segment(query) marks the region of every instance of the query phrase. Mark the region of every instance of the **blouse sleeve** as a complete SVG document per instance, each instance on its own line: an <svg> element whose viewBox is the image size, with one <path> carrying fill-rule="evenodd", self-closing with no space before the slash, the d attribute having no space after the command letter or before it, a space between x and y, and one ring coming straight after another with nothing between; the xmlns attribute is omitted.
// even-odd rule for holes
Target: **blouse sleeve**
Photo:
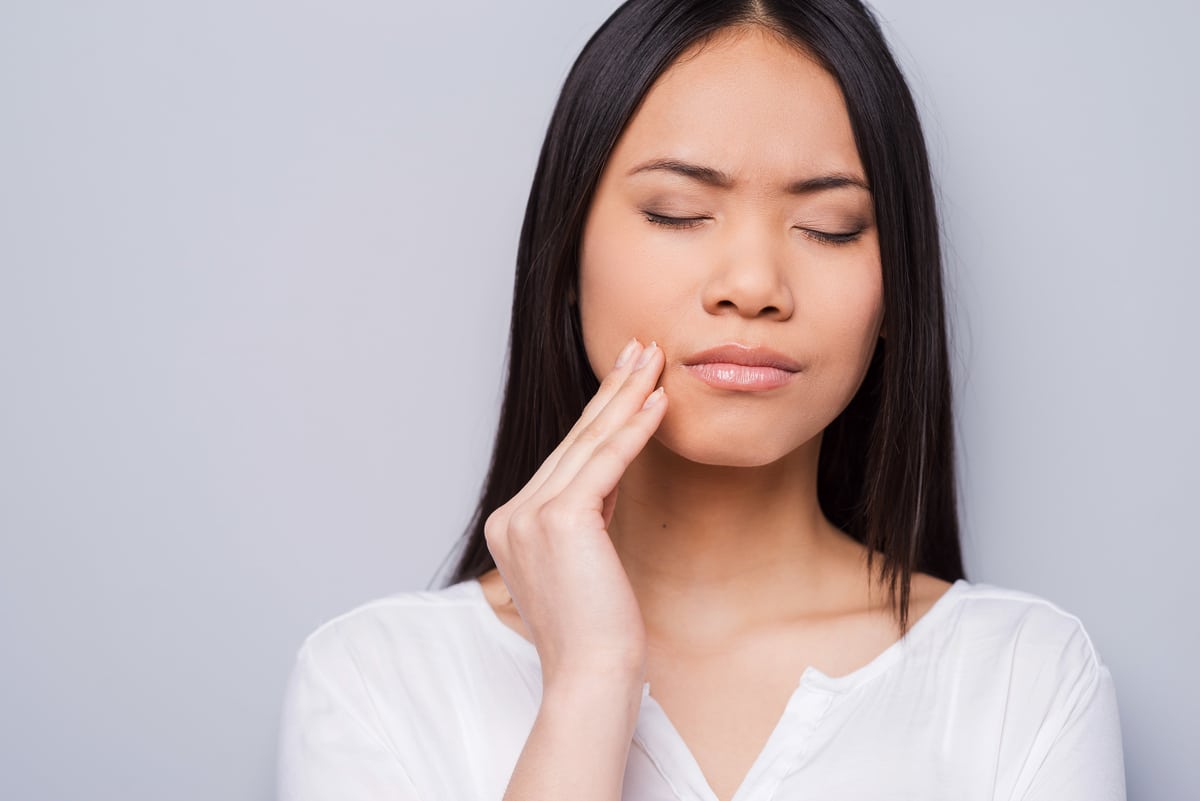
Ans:
<svg viewBox="0 0 1200 801"><path fill-rule="evenodd" d="M371 724L371 702L352 686L342 687L331 682L318 665L310 644L306 643L299 653L287 686L281 724L278 759L278 801L419 801L415 788L398 755L381 729Z"/></svg>
<svg viewBox="0 0 1200 801"><path fill-rule="evenodd" d="M1050 744L1024 792L1016 796L1021 801L1126 801L1126 792L1121 734L1115 689L1109 670L1094 655L1080 674L1073 691L1069 694L1063 725Z"/></svg>

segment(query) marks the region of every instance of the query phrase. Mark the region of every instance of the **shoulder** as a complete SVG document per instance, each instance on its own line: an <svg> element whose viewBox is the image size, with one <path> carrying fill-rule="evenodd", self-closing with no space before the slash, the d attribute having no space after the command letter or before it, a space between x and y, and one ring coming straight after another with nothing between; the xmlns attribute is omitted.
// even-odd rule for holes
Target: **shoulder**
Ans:
<svg viewBox="0 0 1200 801"><path fill-rule="evenodd" d="M942 633L947 639L941 656L945 663L937 668L955 688L953 707L985 737L992 737L998 785L1010 788L1005 797L1061 797L1064 787L1080 787L1085 777L1095 792L1088 797L1112 797L1110 790L1120 785L1121 741L1117 696L1112 677L1080 618L1051 600L1032 593L985 584L958 584L958 597Z"/></svg>
<svg viewBox="0 0 1200 801"><path fill-rule="evenodd" d="M322 623L304 639L296 654L285 697L286 727L294 730L359 731L395 754L415 753L419 749L418 732L428 737L439 726L452 726L463 703L470 703L496 661L480 628L482 598L475 582L462 582L443 589L402 592L364 603ZM422 726L416 730L405 721L422 720Z"/></svg>
<svg viewBox="0 0 1200 801"><path fill-rule="evenodd" d="M401 592L364 603L322 623L305 637L297 652L285 694L281 727L281 781L292 787L366 786L365 782L394 788L404 797L417 797L416 786L430 797L449 798L462 795L461 777L477 775L481 761L490 758L489 738L510 738L504 722L531 720L537 709L533 693L525 690L536 679L525 662L511 657L486 616L487 606L478 583L471 579L439 590Z"/></svg>
<svg viewBox="0 0 1200 801"><path fill-rule="evenodd" d="M1092 640L1081 619L1049 599L1027 592L988 584L959 581L951 589L942 624L929 634L930 656L962 670L961 675L981 693L1000 694L1050 706L1068 707L1111 679Z"/></svg>
<svg viewBox="0 0 1200 801"><path fill-rule="evenodd" d="M372 712L381 708L437 709L453 702L456 689L474 686L495 655L487 651L489 641L481 627L481 596L476 581L464 581L439 590L417 590L401 592L364 603L322 623L305 637L297 652L292 683L302 683L314 693L338 698L341 705Z"/></svg>
<svg viewBox="0 0 1200 801"><path fill-rule="evenodd" d="M958 593L955 624L966 634L1018 645L1023 651L1042 652L1060 657L1071 657L1084 662L1099 661L1099 657L1081 619L1049 599L1029 592L983 583L958 582L954 588Z"/></svg>
<svg viewBox="0 0 1200 801"><path fill-rule="evenodd" d="M299 649L298 657L329 677L354 673L384 673L403 667L407 673L422 665L436 669L438 660L473 640L473 630L478 621L480 600L478 590L473 582L464 581L443 589L404 591L363 603L322 623L305 637Z"/></svg>

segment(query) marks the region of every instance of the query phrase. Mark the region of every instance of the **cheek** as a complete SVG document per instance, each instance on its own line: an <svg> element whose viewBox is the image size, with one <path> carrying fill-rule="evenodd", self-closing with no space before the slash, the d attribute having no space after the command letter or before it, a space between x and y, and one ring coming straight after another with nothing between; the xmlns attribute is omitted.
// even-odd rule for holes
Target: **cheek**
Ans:
<svg viewBox="0 0 1200 801"><path fill-rule="evenodd" d="M580 253L578 305L584 344L593 371L600 379L610 370L618 354L632 336L645 343L662 336L661 326L668 315L663 313L673 304L665 295L674 291L669 266L646 245L636 228L636 222L619 219L598 207L585 228Z"/></svg>
<svg viewBox="0 0 1200 801"><path fill-rule="evenodd" d="M586 353L594 374L600 381L611 369L617 355L638 328L637 305L627 300L635 290L635 277L628 268L628 260L622 258L619 235L607 232L601 227L590 227L581 247L579 275L579 310L581 329Z"/></svg>
<svg viewBox="0 0 1200 801"><path fill-rule="evenodd" d="M823 296L825 301L812 313L819 315L822 346L819 351L822 355L823 366L838 374L842 381L856 388L864 375L877 345L883 317L882 282L878 265L865 265L858 280L840 283Z"/></svg>

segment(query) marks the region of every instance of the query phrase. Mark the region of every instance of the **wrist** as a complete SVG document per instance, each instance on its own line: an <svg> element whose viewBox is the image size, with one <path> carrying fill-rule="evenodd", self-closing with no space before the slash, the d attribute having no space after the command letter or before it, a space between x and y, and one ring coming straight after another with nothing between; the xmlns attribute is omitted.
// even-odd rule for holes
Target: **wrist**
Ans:
<svg viewBox="0 0 1200 801"><path fill-rule="evenodd" d="M590 712L599 709L622 709L633 712L634 718L640 705L644 687L643 672L621 671L594 671L562 673L544 678L542 706Z"/></svg>

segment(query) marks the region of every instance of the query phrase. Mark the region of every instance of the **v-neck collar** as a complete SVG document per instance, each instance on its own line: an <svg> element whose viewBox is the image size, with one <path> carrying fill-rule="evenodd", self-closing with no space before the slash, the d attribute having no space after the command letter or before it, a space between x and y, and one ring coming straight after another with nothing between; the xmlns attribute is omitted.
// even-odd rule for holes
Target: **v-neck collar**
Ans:
<svg viewBox="0 0 1200 801"><path fill-rule="evenodd" d="M756 801L768 799L791 767L802 755L810 736L833 703L835 697L826 693L809 692L802 683L792 694L779 720L730 801ZM641 710L636 726L634 740L667 781L678 798L688 801L718 801L718 797L708 782L693 754L658 702L649 693L649 684L644 687Z"/></svg>
<svg viewBox="0 0 1200 801"><path fill-rule="evenodd" d="M967 579L957 579L909 629L905 637L895 642L863 666L843 676L831 677L811 665L804 670L776 725L730 801L767 801L783 778L803 755L810 736L837 699L880 675L900 660L915 643L925 638L971 586ZM651 684L645 681L633 740L656 767L681 801L719 801L694 756L658 701L650 694ZM470 585L489 625L540 672L540 659L533 643L503 623L491 607L477 578L465 582Z"/></svg>
<svg viewBox="0 0 1200 801"><path fill-rule="evenodd" d="M895 642L865 665L843 676L830 677L812 665L806 668L768 739L733 795L730 801L768 801L783 778L803 756L811 735L838 698L863 685L897 663L916 642L927 637L970 585L965 579L959 579L910 627L906 636ZM652 696L648 681L643 688L641 710L633 739L670 784L677 797L685 801L719 801L693 754L657 700Z"/></svg>

